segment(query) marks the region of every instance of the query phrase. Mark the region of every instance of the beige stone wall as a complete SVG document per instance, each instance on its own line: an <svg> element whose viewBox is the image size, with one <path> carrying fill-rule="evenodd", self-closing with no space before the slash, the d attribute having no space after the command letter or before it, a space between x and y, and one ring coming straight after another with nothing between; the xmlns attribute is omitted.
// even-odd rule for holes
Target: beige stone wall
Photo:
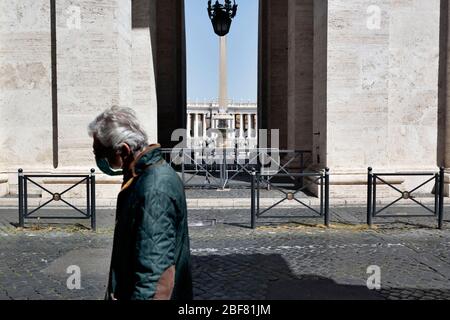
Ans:
<svg viewBox="0 0 450 320"><path fill-rule="evenodd" d="M126 0L105 0L94 3L88 0L75 1L65 0L57 2L56 12L57 26L57 46L58 54L57 58L58 82L58 116L59 168L67 170L86 170L93 166L92 142L87 133L87 125L99 112L112 105L131 106L131 3ZM73 23L71 19L76 19L78 9L80 14L79 26Z"/></svg>
<svg viewBox="0 0 450 320"><path fill-rule="evenodd" d="M38 166L52 167L52 102L51 98L50 19L49 0L25 0L21 1L3 0L0 3L0 148L0 173L8 171L17 172L18 166L31 167Z"/></svg>
<svg viewBox="0 0 450 320"><path fill-rule="evenodd" d="M146 20L146 26L132 28L131 1L125 0L82 1L62 0L56 2L57 74L58 105L53 107L58 110L58 170L85 171L94 166L92 154L92 142L87 133L87 124L101 111L113 105L132 107L136 110L152 142L157 141L157 110L150 30L150 6L144 1L136 2L135 12L141 12L135 19ZM16 170L18 166L24 166L26 170L48 171L53 169L51 80L50 17L49 1L28 1L19 5L14 1L2 1L0 15L2 22L0 37L1 48L0 55L1 71L0 94L1 129L0 142L4 151L0 156L0 171Z"/></svg>
<svg viewBox="0 0 450 320"><path fill-rule="evenodd" d="M328 0L327 77L327 99L326 103L327 117L327 153L326 164L335 171L350 172L363 172L369 165L378 169L401 170L419 170L434 169L437 164L437 112L439 40L439 1L404 0L398 1L359 1ZM376 5L380 10L380 28L374 28L372 11L367 11L370 5Z"/></svg>
<svg viewBox="0 0 450 320"><path fill-rule="evenodd" d="M150 142L157 142L157 111L155 78L153 70L153 38L150 25L155 24L156 2L123 0L81 1L66 0L56 1L56 35L57 105L52 104L52 77L50 1L1 1L0 6L0 137L0 174L5 173L2 177L0 194L4 193L5 180L9 180L11 193L16 191L16 168L23 167L26 172L52 172L67 173L80 172L87 173L95 164L92 152L92 140L87 133L87 125L98 114L106 108L115 105L131 107L135 109L149 136ZM54 127L52 117L52 109L57 110L57 150L52 147ZM109 195L114 196L119 186L115 185ZM98 182L112 183L100 176ZM132 26L133 17L136 21Z"/></svg>

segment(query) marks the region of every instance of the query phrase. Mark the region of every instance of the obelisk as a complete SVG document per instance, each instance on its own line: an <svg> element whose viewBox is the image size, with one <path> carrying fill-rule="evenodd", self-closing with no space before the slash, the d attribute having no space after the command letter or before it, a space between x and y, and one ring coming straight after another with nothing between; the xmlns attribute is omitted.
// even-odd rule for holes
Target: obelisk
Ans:
<svg viewBox="0 0 450 320"><path fill-rule="evenodd" d="M228 103L227 82L227 38L228 37L224 36L219 38L219 52L220 50L219 62L219 113L227 114Z"/></svg>
<svg viewBox="0 0 450 320"><path fill-rule="evenodd" d="M219 96L218 100L219 108L219 112L216 116L215 119L218 125L217 128L220 132L222 136L221 143L218 144L217 147L222 148L231 148L231 142L229 139L229 132L230 130L229 123L232 119L232 116L227 113L228 109L228 103L227 80L227 41L226 36L221 36L223 37L219 37Z"/></svg>

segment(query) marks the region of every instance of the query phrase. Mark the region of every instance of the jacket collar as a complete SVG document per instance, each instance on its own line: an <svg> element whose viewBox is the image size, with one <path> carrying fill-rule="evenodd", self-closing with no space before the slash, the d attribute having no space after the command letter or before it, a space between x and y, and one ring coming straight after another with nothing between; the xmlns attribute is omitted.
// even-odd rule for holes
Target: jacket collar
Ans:
<svg viewBox="0 0 450 320"><path fill-rule="evenodd" d="M135 177L142 173L147 167L156 163L161 160L161 148L160 144L152 144L143 150L131 164L130 169L133 177Z"/></svg>
<svg viewBox="0 0 450 320"><path fill-rule="evenodd" d="M148 167L162 160L161 145L159 144L152 144L144 149L136 158L130 165L129 169L125 172L124 177L124 181L122 190L129 186L134 178L141 174Z"/></svg>

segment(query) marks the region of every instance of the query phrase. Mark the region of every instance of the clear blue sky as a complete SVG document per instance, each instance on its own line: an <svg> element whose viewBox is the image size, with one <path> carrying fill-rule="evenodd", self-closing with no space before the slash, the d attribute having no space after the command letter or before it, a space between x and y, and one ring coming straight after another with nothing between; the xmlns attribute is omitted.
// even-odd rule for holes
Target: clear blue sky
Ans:
<svg viewBox="0 0 450 320"><path fill-rule="evenodd" d="M207 0L185 0L186 23L187 77L187 93L188 101L217 99L218 93L218 77L219 43L218 36L214 34L212 25L207 14ZM237 15L232 23L231 30L228 36L228 94L230 99L256 102L257 94L257 70L258 36L258 0L237 0L238 8Z"/></svg>

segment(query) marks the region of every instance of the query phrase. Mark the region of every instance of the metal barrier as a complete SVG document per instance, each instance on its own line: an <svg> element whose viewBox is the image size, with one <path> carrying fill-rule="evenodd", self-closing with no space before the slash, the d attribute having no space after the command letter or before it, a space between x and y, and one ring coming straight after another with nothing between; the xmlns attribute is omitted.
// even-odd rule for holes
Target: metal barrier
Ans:
<svg viewBox="0 0 450 320"><path fill-rule="evenodd" d="M96 216L95 193L95 169L91 169L89 175L28 175L24 174L22 169L18 169L18 185L19 219L19 226L24 227L25 219L91 219L91 229L95 231L96 229ZM82 214L82 216L75 217L57 216L36 216L31 214L36 212L53 201L61 201L73 209ZM52 192L35 181L33 179L36 178L80 178L81 180L59 193ZM85 212L63 199L63 195L82 183L86 183L86 210ZM29 182L50 194L52 198L31 211L28 211L28 182Z"/></svg>
<svg viewBox="0 0 450 320"><path fill-rule="evenodd" d="M413 173L374 173L372 168L368 168L367 208L367 225L372 226L374 217L385 218L414 217L432 217L438 219L438 228L442 229L443 224L444 206L444 168L440 168L438 173L423 172ZM388 215L390 214L378 215L388 208L391 207L402 199L405 200L410 200L423 208L432 214L408 215ZM381 177L396 176L404 177L409 176L422 177L432 177L427 180L416 187L409 191L402 191ZM381 209L377 210L377 185L379 181L383 185L387 185L402 195ZM430 208L418 201L413 197L413 193L430 182L434 182L434 207Z"/></svg>
<svg viewBox="0 0 450 320"><path fill-rule="evenodd" d="M277 174L270 177L271 178L279 177L302 178L306 177L315 178L312 183L320 182L320 207L319 211L313 208L296 197L299 192L305 190L306 186L299 186L294 183L289 191L287 192L277 184L271 181L273 179L263 179L260 173L253 170L252 174L251 193L251 228L255 230L256 224L256 219L263 215L265 213L287 200L291 201L294 200L314 213L314 216L304 217L306 216L296 217L297 218L311 218L322 217L324 220L324 224L328 227L330 222L329 205L329 169L327 168L321 172L313 173L299 173ZM260 212L260 189L259 185L263 183L269 184L272 188L281 192L284 196L281 200L272 205L268 208Z"/></svg>
<svg viewBox="0 0 450 320"><path fill-rule="evenodd" d="M279 173L283 173L288 174L288 166L296 164L296 171L303 172L309 163L308 158L312 153L304 150L252 149L224 148L201 148L197 149L185 148L176 148L172 149L162 149L163 156L167 162L171 164L174 169L181 173L181 176L186 188L205 188L222 189L230 187L235 188L251 188L251 171L254 169L260 170L267 179ZM260 161L261 157L266 162L270 163L270 167L266 168ZM194 182L200 177L204 177L204 183ZM290 158L283 163L281 159ZM300 181L303 183L303 176Z"/></svg>

